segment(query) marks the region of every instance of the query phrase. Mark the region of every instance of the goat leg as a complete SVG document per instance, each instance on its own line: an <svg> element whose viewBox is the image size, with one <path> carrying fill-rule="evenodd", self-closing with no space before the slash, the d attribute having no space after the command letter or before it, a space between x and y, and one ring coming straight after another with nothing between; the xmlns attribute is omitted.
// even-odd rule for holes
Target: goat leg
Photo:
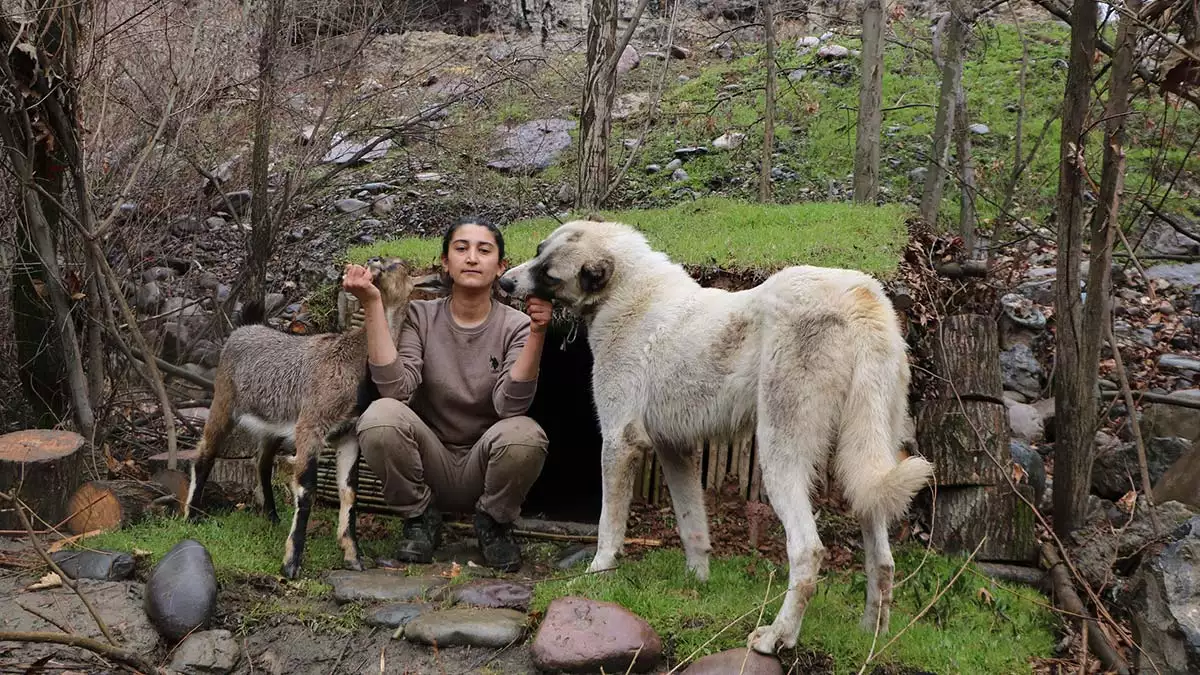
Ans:
<svg viewBox="0 0 1200 675"><path fill-rule="evenodd" d="M308 521L316 489L317 462L320 449L319 436L311 427L298 425L296 432L296 446L295 463L292 484L295 497L295 508L292 524L285 545L284 559L281 569L282 576L288 579L298 578L302 560Z"/></svg>
<svg viewBox="0 0 1200 675"><path fill-rule="evenodd" d="M273 525L278 524L280 519L277 512L272 485L275 458L283 442L282 438L275 436L266 436L260 441L257 468L259 484L259 493L255 496L261 500L258 505L263 516Z"/></svg>
<svg viewBox="0 0 1200 675"><path fill-rule="evenodd" d="M352 570L361 571L363 566L356 530L357 513L355 504L359 469L358 464L359 450L356 435L352 432L341 437L336 446L336 470L339 500L338 541L343 553L345 567Z"/></svg>

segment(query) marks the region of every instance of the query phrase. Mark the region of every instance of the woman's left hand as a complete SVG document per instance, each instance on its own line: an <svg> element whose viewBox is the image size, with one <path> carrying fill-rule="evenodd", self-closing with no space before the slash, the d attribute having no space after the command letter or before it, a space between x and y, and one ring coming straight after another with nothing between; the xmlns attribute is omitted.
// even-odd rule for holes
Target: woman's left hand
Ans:
<svg viewBox="0 0 1200 675"><path fill-rule="evenodd" d="M531 296L526 299L526 313L531 317L531 323L530 330L534 333L544 333L547 329L551 319L552 313L552 303L543 299Z"/></svg>

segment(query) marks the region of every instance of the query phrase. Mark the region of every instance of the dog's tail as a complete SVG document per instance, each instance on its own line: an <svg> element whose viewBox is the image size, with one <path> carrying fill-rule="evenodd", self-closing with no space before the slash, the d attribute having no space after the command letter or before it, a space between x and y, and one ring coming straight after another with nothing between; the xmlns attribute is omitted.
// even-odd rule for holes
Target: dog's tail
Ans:
<svg viewBox="0 0 1200 675"><path fill-rule="evenodd" d="M842 407L838 446L835 457L835 471L855 514L889 523L906 512L914 495L926 484L933 472L933 465L920 456L898 457L902 445L915 446L906 397L910 374L904 342L894 324L895 320L888 306L873 297L865 302L869 311L856 317L853 333L855 359L851 385Z"/></svg>

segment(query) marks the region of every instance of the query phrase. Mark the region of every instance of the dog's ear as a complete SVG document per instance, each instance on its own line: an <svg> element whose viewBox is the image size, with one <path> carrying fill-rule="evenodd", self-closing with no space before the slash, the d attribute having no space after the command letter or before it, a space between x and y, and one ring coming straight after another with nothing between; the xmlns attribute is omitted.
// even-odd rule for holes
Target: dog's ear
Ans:
<svg viewBox="0 0 1200 675"><path fill-rule="evenodd" d="M581 269L579 277L581 289L587 293L596 293L603 289L610 280L613 270L613 261L607 257L599 260L585 263Z"/></svg>

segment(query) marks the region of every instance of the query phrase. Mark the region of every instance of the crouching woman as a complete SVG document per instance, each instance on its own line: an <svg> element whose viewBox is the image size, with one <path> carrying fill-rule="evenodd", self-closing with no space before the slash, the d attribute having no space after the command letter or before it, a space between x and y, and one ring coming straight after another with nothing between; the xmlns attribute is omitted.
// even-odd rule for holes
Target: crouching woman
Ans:
<svg viewBox="0 0 1200 675"><path fill-rule="evenodd" d="M428 563L440 542L441 512L474 513L474 526L486 564L502 571L514 571L521 566L521 552L510 531L528 493L543 468L548 441L540 425L525 415L535 395L540 359L551 312L549 302L530 298L525 314L494 299L493 286L505 269L503 236L497 227L481 219L470 217L452 225L443 236L441 261L450 283L450 295L436 300L411 302L397 345L392 343L380 296L365 269L348 268L343 285L364 306L370 376L381 394L358 419L357 436L364 460L382 480L385 499L398 508L405 521L396 557L405 562Z"/></svg>

